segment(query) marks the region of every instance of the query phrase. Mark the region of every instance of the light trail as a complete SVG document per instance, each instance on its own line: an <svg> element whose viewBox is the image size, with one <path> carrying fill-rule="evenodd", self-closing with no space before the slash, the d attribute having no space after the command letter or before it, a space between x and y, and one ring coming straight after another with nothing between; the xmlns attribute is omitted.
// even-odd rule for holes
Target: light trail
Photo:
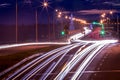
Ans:
<svg viewBox="0 0 120 80"><path fill-rule="evenodd" d="M42 80L46 80L46 79L55 68L65 56L65 55L68 53L62 55L62 56L56 64L51 70ZM78 50L79 52L82 47ZM83 46L85 46L84 44Z"/></svg>
<svg viewBox="0 0 120 80"><path fill-rule="evenodd" d="M73 41L78 40L91 32L91 30L86 27L84 27L85 33L84 31L84 35L83 33L78 33L72 36L68 39L68 43L69 42Z"/></svg>
<svg viewBox="0 0 120 80"><path fill-rule="evenodd" d="M85 28L85 34L80 33L70 37L68 41L70 42L46 42L42 43L44 42L40 43L26 43L20 44L6 45L0 46L0 49L2 49L16 47L24 46L33 45L43 45L47 44L49 45L53 44L62 45L70 44L71 43L70 40L75 40L72 42L79 42L77 43L76 44L72 44L67 46L56 49L44 54L44 55L41 56L37 58L31 62L24 66L13 74L6 79L9 80L13 78L14 79L16 79L17 78L30 69L45 59L47 58L49 59L45 60L43 64L39 65L38 68L37 68L33 70L32 69L30 74L29 72L27 75L28 76L23 79L29 79L41 69L45 67L48 64L58 57L62 55L63 55L59 60L53 69L51 69L44 79L45 80L54 69L59 63L63 58L67 53L70 50L77 45L78 47L78 44L79 43L79 46L81 43L83 46L84 43L84 46L81 47L75 54L70 62L66 65L65 66L60 73L56 76L55 80L62 80L69 72L76 64L92 51L94 52L96 51L93 51L97 47L101 44L117 43L116 42L118 41L116 40L105 40L95 41L79 40L79 38L83 37L85 35L90 33L91 31L92 30L87 30L87 28ZM83 50L81 49L83 48L88 44L90 43L94 43L92 45ZM78 77L78 74L75 75ZM66 53L66 54L62 54L65 53ZM51 55L52 57L50 57ZM49 56L50 58L48 58ZM75 76L74 78L76 78Z"/></svg>
<svg viewBox="0 0 120 80"><path fill-rule="evenodd" d="M80 43L78 42L85 43L115 43L119 41L117 40L90 40L92 41L88 40L76 40L72 42L76 42Z"/></svg>
<svg viewBox="0 0 120 80"><path fill-rule="evenodd" d="M47 80L45 79L49 76L47 75L51 73L51 71L56 64L56 62L53 62L51 65L45 72L42 76L42 78L41 76L39 80Z"/></svg>
<svg viewBox="0 0 120 80"><path fill-rule="evenodd" d="M70 62L66 65L67 66L63 68L65 69L61 69L63 70L58 74L54 80L63 80L65 77L74 66L84 57L86 56L84 55L90 54L91 55L87 58L92 58L90 57L94 55L93 54L97 53L97 51L98 51L104 46L111 43L115 43L117 41L113 40L105 40L101 41L95 41L95 44L92 45L88 47L79 53L82 54L80 56L76 55L76 56L72 58L74 59L70 61L72 62ZM73 77L72 80L75 80L77 78ZM88 60L90 59L86 60L86 61L90 61ZM89 53L89 52L90 52L91 53ZM78 57L78 58L77 59L77 57ZM83 61L83 63L84 63L84 62ZM85 67L85 66L84 65L84 67ZM79 71L79 70L78 69L78 71Z"/></svg>
<svg viewBox="0 0 120 80"><path fill-rule="evenodd" d="M73 76L71 80L75 80L80 78L85 70L93 60L99 53L99 52L105 48L108 44L112 43L116 43L116 40L106 40L102 41L96 44L100 44L100 46L99 46L92 52L88 55L79 67L75 74Z"/></svg>
<svg viewBox="0 0 120 80"><path fill-rule="evenodd" d="M32 67L37 64L38 61L40 60L41 61L46 58L60 51L70 47L74 45L76 44L73 44L73 45L69 45L59 48L56 49L44 54L41 56L32 61L24 66L13 74L6 79L9 80L13 77L16 78L23 74L23 73ZM34 64L35 62L36 64Z"/></svg>
<svg viewBox="0 0 120 80"><path fill-rule="evenodd" d="M63 70L58 74L54 80L63 80L64 78L69 72L79 61L83 59L83 57L84 57L93 49L98 45L96 44L94 44L90 46L85 49L72 58L72 60L63 68L65 69L61 69Z"/></svg>
<svg viewBox="0 0 120 80"><path fill-rule="evenodd" d="M63 54L67 55L66 54L72 49L74 49L74 48L79 46L80 45L76 45L68 49L66 49L61 51L56 54L55 54L46 60L41 64L37 67L32 70L27 74L24 76L22 80L28 80L38 72L47 65L54 60Z"/></svg>
<svg viewBox="0 0 120 80"><path fill-rule="evenodd" d="M97 55L99 50L105 46L107 44L103 44L99 46L93 51L88 55L79 67L76 72L73 76L71 80L77 80L78 78L77 77L79 76L79 79L83 73L88 66Z"/></svg>
<svg viewBox="0 0 120 80"><path fill-rule="evenodd" d="M1 45L0 48L1 49L11 48L16 47L26 46L35 45L53 45L51 44L58 45L66 45L71 43L67 42L37 42L39 43L36 42L34 43L27 43L15 44L11 44Z"/></svg>

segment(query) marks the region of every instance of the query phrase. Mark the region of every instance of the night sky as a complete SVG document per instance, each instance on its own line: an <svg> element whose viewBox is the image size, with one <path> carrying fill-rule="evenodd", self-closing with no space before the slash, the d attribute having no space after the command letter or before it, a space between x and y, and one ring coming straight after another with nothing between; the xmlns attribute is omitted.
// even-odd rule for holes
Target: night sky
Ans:
<svg viewBox="0 0 120 80"><path fill-rule="evenodd" d="M59 33L60 36L60 31L63 26L60 26L60 23L56 24L54 30L57 30L55 31L53 31L53 20L56 22L58 18L57 15L58 14L54 11L57 9L63 13L63 15L68 15L69 17L72 13L74 17L75 17L89 21L99 20L101 14L103 13L107 13L110 18L109 13L112 9L113 13L112 18L116 18L116 14L117 15L119 16L120 12L120 0L46 0L49 4L50 5L46 8L43 8L42 4L44 0L17 0L18 8L18 42L34 42L36 38L35 37L35 25L36 21L35 16L35 12L37 9L38 13L38 37L39 41L48 41L48 34L50 33L51 38L52 38L54 33L55 33L57 38ZM0 0L0 44L13 43L15 42L16 36L16 31L15 33L16 25L15 27L16 21L16 0ZM48 24L49 22L49 26Z"/></svg>
<svg viewBox="0 0 120 80"><path fill-rule="evenodd" d="M38 13L38 19L39 23L45 23L49 21L47 21L48 15L52 17L55 13L55 9L60 9L62 11L71 14L69 13L74 13L75 18L76 17L79 17L85 19L91 18L92 17L93 19L93 15L95 17L97 17L104 12L110 12L108 11L112 10L116 13L119 13L120 9L119 6L120 8L120 1L118 0L47 0L45 1L49 2L49 6L46 10L46 8L43 8L42 3L45 0L18 0L18 23L21 24L25 24L23 25L30 24L34 24L35 22L35 11L37 7ZM15 7L16 1L14 0L0 0L0 24L15 24ZM98 16L95 16L96 15Z"/></svg>

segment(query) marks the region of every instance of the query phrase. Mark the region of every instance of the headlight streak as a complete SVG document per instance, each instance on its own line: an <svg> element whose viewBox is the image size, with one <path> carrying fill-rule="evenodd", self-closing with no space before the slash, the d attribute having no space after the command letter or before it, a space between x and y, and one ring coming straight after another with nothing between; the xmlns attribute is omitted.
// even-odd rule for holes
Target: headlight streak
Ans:
<svg viewBox="0 0 120 80"><path fill-rule="evenodd" d="M6 79L9 80L13 77L15 78L14 79L18 77L19 76L32 67L37 64L37 61L38 62L42 61L44 59L58 52L67 48L69 48L73 46L74 45L75 45L74 43L73 45L69 45L59 48L56 49L44 54L41 56L37 58L31 62L27 64L13 74ZM15 76L16 77L14 77L14 76ZM39 60L40 60L40 61L39 61ZM35 63L36 63L36 64L35 64Z"/></svg>
<svg viewBox="0 0 120 80"><path fill-rule="evenodd" d="M75 64L77 64L78 61L80 61L80 59L82 59L83 56L81 55L81 56L80 55L78 59L75 60L76 56L75 57L73 57L73 60L71 60L71 62L67 64L67 66L56 77L54 80L63 80L65 76L68 74L68 72L75 66ZM84 51L87 51L87 52L83 52L81 51L80 53L84 55L86 54L87 55L89 53L89 50L91 50L97 47L97 46L101 46L98 48L98 50L103 47L103 46L111 43L114 43L117 42L117 40L103 40L103 41L95 41L95 44L92 45L93 47L90 46L91 48L88 47L88 48L84 49ZM96 50L94 51L93 53L97 53L95 51L98 51ZM73 77L72 79L74 79ZM93 45L94 45L94 46ZM81 57L82 56L82 57ZM68 69L69 68L69 69Z"/></svg>
<svg viewBox="0 0 120 80"><path fill-rule="evenodd" d="M2 49L16 47L24 46L35 45L42 45L49 44L47 45L56 44L62 45L60 44L64 45L62 44L68 44L72 43L69 41L72 40L75 42L79 42L79 44L77 43L78 44L73 44L60 48L56 49L44 54L44 55L41 56L37 58L31 62L29 63L25 66L24 66L13 74L6 79L9 80L14 77L14 79L15 79L21 75L34 66L41 61L52 55L56 55L56 56L52 58L56 58L57 57L56 53L58 52L59 54L61 50L65 51L66 48L66 50L71 48L75 46L76 45L80 45L80 43L84 44L86 45L90 43L94 43L94 44L88 47L82 51L81 50L80 48L77 53L75 53L74 57L72 59L64 68L57 76L55 79L56 80L62 80L73 67L86 55L90 52L90 50L94 49L96 46L101 44L104 45L111 43L115 43L118 41L116 40L107 40L91 41L79 40L79 38L83 37L85 35L90 33L92 31L90 30L85 30L85 34L80 33L75 35L71 37L70 38L68 41L69 42L50 42L34 43L26 43L20 44L6 45L0 46L0 49ZM48 75L49 77L50 72L52 72L52 70L51 70L47 76L46 77L46 78L43 79L46 79L47 78ZM64 58L64 54L59 60L61 61L62 59L63 56ZM59 56L63 54L61 51L61 54ZM51 59L50 59L51 61L53 60ZM60 61L56 62L59 63L59 62ZM57 67L57 64L56 65ZM60 77L61 76L63 77Z"/></svg>
<svg viewBox="0 0 120 80"><path fill-rule="evenodd" d="M72 49L79 46L80 45L76 45L66 50L63 50L59 52L56 54L55 54L46 60L38 66L24 76L22 80L28 80L32 77L43 68L55 59L63 54L66 54Z"/></svg>
<svg viewBox="0 0 120 80"><path fill-rule="evenodd" d="M51 67L47 67L49 68L44 72L46 73L43 73L42 77L41 77L37 80L46 80L46 79L49 75L51 73L51 69L52 71L53 69L56 64L56 62L54 62L49 66Z"/></svg>
<svg viewBox="0 0 120 80"><path fill-rule="evenodd" d="M77 79L81 79L80 78L85 70L94 59L104 48L108 46L108 44L106 44L102 47L100 48L102 49L98 50L98 51L91 59L88 64L87 64L79 75ZM78 67L78 69L79 69L79 68Z"/></svg>
<svg viewBox="0 0 120 80"><path fill-rule="evenodd" d="M98 45L100 46L96 47L96 49L89 54L81 64L76 72L73 76L71 80L78 80L77 78L79 75L79 79L80 77L83 73L84 71L87 67L97 55L98 53L97 52L107 44L101 44L103 45ZM97 54L96 55L96 53L97 53Z"/></svg>
<svg viewBox="0 0 120 80"><path fill-rule="evenodd" d="M87 45L89 44L87 43L85 44L81 47L79 49L75 54L74 56L76 56L82 49L83 48Z"/></svg>
<svg viewBox="0 0 120 80"><path fill-rule="evenodd" d="M54 80L63 80L64 78L73 67L84 57L93 49L98 45L96 44L94 44L90 46L85 49L79 53L77 54L79 55L74 56L71 61L67 64L65 68L58 74Z"/></svg>
<svg viewBox="0 0 120 80"><path fill-rule="evenodd" d="M78 45L76 46L75 46L62 55L62 57L58 60L56 64L49 72L50 73L46 73L48 74L43 78L38 80L46 80L46 79L50 74L57 66L60 62L70 50L74 48L80 46Z"/></svg>
<svg viewBox="0 0 120 80"><path fill-rule="evenodd" d="M62 45L71 44L68 42L40 42L36 43L26 43L16 44L12 44L8 45L10 44L6 45L1 45L0 48L1 49L11 48L16 47L26 46L35 45L49 45L53 44L58 45Z"/></svg>
<svg viewBox="0 0 120 80"><path fill-rule="evenodd" d="M83 33L79 33L72 36L68 39L69 44L71 41L71 40L75 41L73 40L78 40L78 39L83 37L91 32L91 30L89 29L86 28L88 27L84 27L85 33L84 31L84 35Z"/></svg>
<svg viewBox="0 0 120 80"><path fill-rule="evenodd" d="M95 41L95 40L90 41L89 39L89 41L85 40L76 40L73 42L77 42L86 43L115 43L119 41L117 40L99 40Z"/></svg>

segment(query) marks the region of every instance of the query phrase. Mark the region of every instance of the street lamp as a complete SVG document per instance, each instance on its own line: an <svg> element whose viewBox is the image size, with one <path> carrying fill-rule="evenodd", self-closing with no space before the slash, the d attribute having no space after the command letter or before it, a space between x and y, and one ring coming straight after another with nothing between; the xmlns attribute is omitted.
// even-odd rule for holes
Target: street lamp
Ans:
<svg viewBox="0 0 120 80"><path fill-rule="evenodd" d="M54 10L57 12L58 12L58 9Z"/></svg>
<svg viewBox="0 0 120 80"><path fill-rule="evenodd" d="M113 13L111 10L110 12L111 16Z"/></svg>
<svg viewBox="0 0 120 80"><path fill-rule="evenodd" d="M48 6L48 2L43 2L43 7L47 8Z"/></svg>
<svg viewBox="0 0 120 80"><path fill-rule="evenodd" d="M36 42L38 42L38 12L37 7L35 12L36 24ZM43 2L42 3L43 8L47 8L48 6L48 2L45 1Z"/></svg>
<svg viewBox="0 0 120 80"><path fill-rule="evenodd" d="M44 8L48 9L47 8L49 7L49 3L45 0L42 2L43 9ZM48 20L49 32L49 42L50 40L50 17L48 13Z"/></svg>

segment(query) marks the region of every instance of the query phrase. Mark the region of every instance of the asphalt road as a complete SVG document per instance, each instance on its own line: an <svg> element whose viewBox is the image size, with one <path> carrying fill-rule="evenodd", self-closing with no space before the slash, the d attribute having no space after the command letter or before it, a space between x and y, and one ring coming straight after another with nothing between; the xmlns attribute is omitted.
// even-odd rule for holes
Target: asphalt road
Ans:
<svg viewBox="0 0 120 80"><path fill-rule="evenodd" d="M67 45L56 49L39 56L32 61L27 64L16 71L12 74L5 78L7 80L120 80L120 67L119 63L120 57L119 51L120 47L119 44L114 44L106 43L103 41L95 43L82 42L79 42Z"/></svg>
<svg viewBox="0 0 120 80"><path fill-rule="evenodd" d="M120 45L118 44L117 44L113 46L111 45L108 49L107 47L105 51L100 53L95 59L92 63L90 67L94 67L94 64L95 66L94 70L87 69L86 72L91 73L92 73L91 78L90 76L90 80L120 80Z"/></svg>

